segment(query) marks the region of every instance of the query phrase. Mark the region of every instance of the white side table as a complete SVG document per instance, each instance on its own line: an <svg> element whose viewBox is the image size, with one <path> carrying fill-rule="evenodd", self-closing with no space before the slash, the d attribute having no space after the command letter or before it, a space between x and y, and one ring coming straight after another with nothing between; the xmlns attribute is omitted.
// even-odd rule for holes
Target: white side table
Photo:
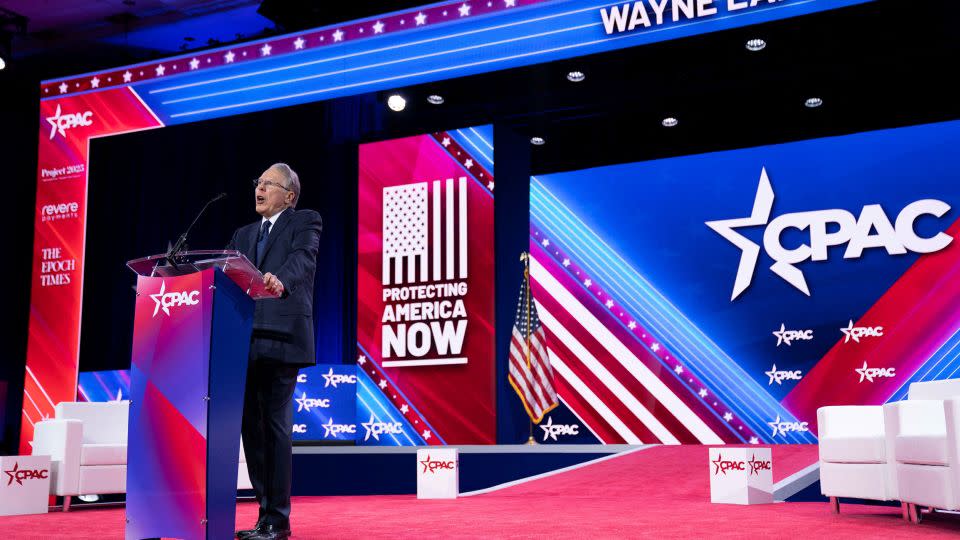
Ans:
<svg viewBox="0 0 960 540"><path fill-rule="evenodd" d="M0 456L0 515L6 516L11 515L40 514L48 512L48 503L50 492L50 456Z"/></svg>
<svg viewBox="0 0 960 540"><path fill-rule="evenodd" d="M459 491L459 467L458 450L454 448L440 448L434 447L426 449L417 449L417 499L454 499L458 497Z"/></svg>
<svg viewBox="0 0 960 540"><path fill-rule="evenodd" d="M711 503L742 504L768 504L773 502L772 462L771 448L732 448L717 447L709 449L709 463L711 498Z"/></svg>

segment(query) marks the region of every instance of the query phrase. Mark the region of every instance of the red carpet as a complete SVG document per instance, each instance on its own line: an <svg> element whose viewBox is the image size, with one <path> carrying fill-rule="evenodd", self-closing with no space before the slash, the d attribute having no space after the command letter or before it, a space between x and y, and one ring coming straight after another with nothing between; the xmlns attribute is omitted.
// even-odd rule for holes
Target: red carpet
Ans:
<svg viewBox="0 0 960 540"><path fill-rule="evenodd" d="M868 538L957 538L960 531L960 516L932 515L916 526L900 520L898 508L843 504L840 515L832 515L825 503L785 503L752 507L709 504L709 485L706 447L695 446L651 448L590 466L483 495L468 497L453 501L419 501L413 496L319 497L294 498L292 524L296 539L361 538L483 537L488 538L615 538L651 536L661 538L722 537L759 537ZM43 538L122 539L123 509L87 509L37 516L0 518L0 535L4 538ZM816 447L774 447L775 482L815 461ZM255 521L256 507L251 503L239 504L238 524L245 527Z"/></svg>

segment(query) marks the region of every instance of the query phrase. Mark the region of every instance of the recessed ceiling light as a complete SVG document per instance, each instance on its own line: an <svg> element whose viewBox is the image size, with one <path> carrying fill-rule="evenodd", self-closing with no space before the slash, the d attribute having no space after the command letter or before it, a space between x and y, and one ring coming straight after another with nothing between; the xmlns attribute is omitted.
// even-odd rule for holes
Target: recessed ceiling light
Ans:
<svg viewBox="0 0 960 540"><path fill-rule="evenodd" d="M388 107L392 110L398 112L404 110L406 105L406 101L403 97L398 94L394 94L388 97L387 103Z"/></svg>
<svg viewBox="0 0 960 540"><path fill-rule="evenodd" d="M427 97L427 101L432 104L437 105L443 104L445 99L441 96L436 94L434 94Z"/></svg>
<svg viewBox="0 0 960 540"><path fill-rule="evenodd" d="M812 97L805 100L805 106L808 108L817 108L823 105L823 101L820 97Z"/></svg>
<svg viewBox="0 0 960 540"><path fill-rule="evenodd" d="M679 124L677 118L673 117L666 117L661 122L664 127L674 127Z"/></svg>
<svg viewBox="0 0 960 540"><path fill-rule="evenodd" d="M544 145L546 141L543 137L535 136L530 139L531 144L539 146Z"/></svg>
<svg viewBox="0 0 960 540"><path fill-rule="evenodd" d="M4 59L1 56L0 58L0 70L3 70L6 66Z"/></svg>
<svg viewBox="0 0 960 540"><path fill-rule="evenodd" d="M762 39L757 38L755 39L751 39L746 42L746 49L750 51L755 52L763 50L767 45L766 41Z"/></svg>
<svg viewBox="0 0 960 540"><path fill-rule="evenodd" d="M566 77L569 81L574 82L582 82L585 78L585 74L580 71L569 71Z"/></svg>

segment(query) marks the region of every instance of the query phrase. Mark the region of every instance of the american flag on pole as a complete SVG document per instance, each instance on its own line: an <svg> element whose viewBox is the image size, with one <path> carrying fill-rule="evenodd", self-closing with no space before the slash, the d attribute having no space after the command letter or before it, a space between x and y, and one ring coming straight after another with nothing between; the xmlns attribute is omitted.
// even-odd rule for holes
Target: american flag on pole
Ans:
<svg viewBox="0 0 960 540"><path fill-rule="evenodd" d="M539 423L548 412L558 406L559 402L554 385L554 376L547 351L545 331L541 325L533 299L529 294L529 282L525 279L521 288L511 342L508 380L520 398L533 423ZM527 339L529 335L529 355L527 348Z"/></svg>

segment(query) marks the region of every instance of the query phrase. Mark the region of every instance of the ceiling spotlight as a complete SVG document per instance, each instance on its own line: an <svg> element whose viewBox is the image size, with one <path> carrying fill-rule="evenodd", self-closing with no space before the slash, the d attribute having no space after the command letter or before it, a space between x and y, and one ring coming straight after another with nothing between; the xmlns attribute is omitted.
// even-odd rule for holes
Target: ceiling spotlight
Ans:
<svg viewBox="0 0 960 540"><path fill-rule="evenodd" d="M751 39L746 42L746 48L748 51L755 52L763 50L767 45L766 41L762 39L756 38L758 39Z"/></svg>
<svg viewBox="0 0 960 540"><path fill-rule="evenodd" d="M546 141L543 137L535 136L530 139L531 144L539 146L544 145Z"/></svg>
<svg viewBox="0 0 960 540"><path fill-rule="evenodd" d="M661 123L665 127L674 127L679 124L677 118L673 117L668 117L663 119Z"/></svg>
<svg viewBox="0 0 960 540"><path fill-rule="evenodd" d="M432 104L435 105L439 105L444 103L444 99L441 95L434 94L427 97L427 101Z"/></svg>
<svg viewBox="0 0 960 540"><path fill-rule="evenodd" d="M580 71L569 71L566 77L569 81L574 82L582 82L585 78L585 74Z"/></svg>
<svg viewBox="0 0 960 540"><path fill-rule="evenodd" d="M1 56L0 58L0 70L1 70L5 69L6 65L6 64L3 58Z"/></svg>
<svg viewBox="0 0 960 540"><path fill-rule="evenodd" d="M403 97L398 94L394 94L388 97L387 103L388 107L392 110L398 112L404 110L406 105L406 101Z"/></svg>
<svg viewBox="0 0 960 540"><path fill-rule="evenodd" d="M805 100L805 106L808 108L817 108L823 105L823 101L820 97L812 97Z"/></svg>

